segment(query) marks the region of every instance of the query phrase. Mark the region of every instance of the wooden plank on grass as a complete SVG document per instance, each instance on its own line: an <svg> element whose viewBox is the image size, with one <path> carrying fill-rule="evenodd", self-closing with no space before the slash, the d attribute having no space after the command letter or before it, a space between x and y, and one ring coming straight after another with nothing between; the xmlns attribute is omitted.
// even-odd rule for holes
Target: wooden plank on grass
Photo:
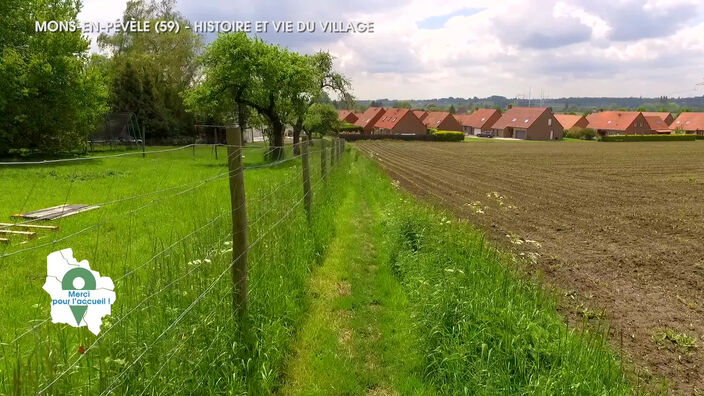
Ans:
<svg viewBox="0 0 704 396"><path fill-rule="evenodd" d="M9 243L9 239L5 238L0 238L0 243L7 243L5 244Z"/></svg>
<svg viewBox="0 0 704 396"><path fill-rule="evenodd" d="M36 232L22 231L4 230L0 230L0 234L2 234L10 236L24 236L28 238L29 239L33 238L36 236Z"/></svg>
<svg viewBox="0 0 704 396"><path fill-rule="evenodd" d="M32 212L12 215L13 218L35 219L40 220L51 220L63 218L87 211L99 208L99 206L91 206L83 204L70 204L66 205L61 205Z"/></svg>
<svg viewBox="0 0 704 396"><path fill-rule="evenodd" d="M9 223L0 223L0 227L10 228L33 229L44 230L59 231L59 226L47 225L22 224Z"/></svg>

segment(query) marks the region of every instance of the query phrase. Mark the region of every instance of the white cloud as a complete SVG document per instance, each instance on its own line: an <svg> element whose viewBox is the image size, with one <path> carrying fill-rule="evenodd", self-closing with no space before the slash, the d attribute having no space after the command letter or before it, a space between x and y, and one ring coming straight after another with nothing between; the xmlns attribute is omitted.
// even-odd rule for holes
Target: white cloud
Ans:
<svg viewBox="0 0 704 396"><path fill-rule="evenodd" d="M190 20L349 20L372 21L376 24L376 34L324 35L269 34L264 38L306 53L325 48L337 56L336 65L352 79L357 98L420 98L454 96L486 96L494 94L513 96L532 87L534 94L542 88L553 96L655 96L693 89L704 73L704 3L698 0L539 0L529 1L507 0L451 0L440 2L429 0L351 0L343 2L295 1L209 1L181 0L178 7ZM112 20L121 16L125 1L86 0L81 17L93 20ZM418 23L430 17L441 17L455 14L435 29L419 29ZM465 9L482 10L468 15L461 14Z"/></svg>

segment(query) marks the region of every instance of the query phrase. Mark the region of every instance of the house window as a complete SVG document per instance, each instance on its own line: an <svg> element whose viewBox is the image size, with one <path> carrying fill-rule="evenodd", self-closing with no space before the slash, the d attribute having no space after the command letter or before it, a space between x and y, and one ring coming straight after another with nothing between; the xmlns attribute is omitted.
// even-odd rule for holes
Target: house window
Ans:
<svg viewBox="0 0 704 396"><path fill-rule="evenodd" d="M550 119L552 118L548 119L548 126L552 126L552 119Z"/></svg>

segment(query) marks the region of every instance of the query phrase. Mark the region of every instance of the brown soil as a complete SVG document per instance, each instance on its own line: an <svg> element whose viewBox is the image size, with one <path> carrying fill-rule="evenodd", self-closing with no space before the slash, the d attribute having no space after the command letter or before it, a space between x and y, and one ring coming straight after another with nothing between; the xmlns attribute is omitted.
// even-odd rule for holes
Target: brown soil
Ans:
<svg viewBox="0 0 704 396"><path fill-rule="evenodd" d="M655 375L653 383L660 377L668 378L672 391L690 394L704 392L704 216L704 142L646 142L640 143L548 142L435 143L378 141L357 143L360 149L378 162L405 189L436 204L441 204L482 227L497 242L513 249L540 268L547 282L563 291L562 305L569 321L607 319L613 346ZM661 336L666 330L695 338L696 348L687 348Z"/></svg>

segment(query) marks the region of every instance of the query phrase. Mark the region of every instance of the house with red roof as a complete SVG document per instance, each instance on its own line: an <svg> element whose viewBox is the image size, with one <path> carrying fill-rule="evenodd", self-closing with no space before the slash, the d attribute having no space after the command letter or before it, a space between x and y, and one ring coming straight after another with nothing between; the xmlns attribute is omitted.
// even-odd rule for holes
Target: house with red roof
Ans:
<svg viewBox="0 0 704 396"><path fill-rule="evenodd" d="M463 130L466 135L476 135L482 132L490 132L493 125L501 116L500 110L492 109L476 109L473 113L464 115L453 115L459 121L462 126Z"/></svg>
<svg viewBox="0 0 704 396"><path fill-rule="evenodd" d="M413 112L416 117L420 120L423 121L428 114L428 112L423 110L414 110Z"/></svg>
<svg viewBox="0 0 704 396"><path fill-rule="evenodd" d="M645 113L643 113L646 120L651 130L658 134L669 134L673 131L668 127L670 126L664 121L664 119L659 116L645 116Z"/></svg>
<svg viewBox="0 0 704 396"><path fill-rule="evenodd" d="M569 130L573 128L587 128L589 122L585 117L581 115L559 114L553 114L557 120L562 126L564 130Z"/></svg>
<svg viewBox="0 0 704 396"><path fill-rule="evenodd" d="M553 113L551 108L545 107L511 107L497 120L492 127L494 136L529 140L556 140L563 138L564 130L562 125L558 122Z"/></svg>
<svg viewBox="0 0 704 396"><path fill-rule="evenodd" d="M403 108L390 108L379 118L374 127L374 134L427 134L427 129L411 110Z"/></svg>
<svg viewBox="0 0 704 396"><path fill-rule="evenodd" d="M370 134L374 129L376 123L384 114L386 110L381 107L370 107L364 112L359 117L354 123L359 126L363 128L363 134Z"/></svg>
<svg viewBox="0 0 704 396"><path fill-rule="evenodd" d="M422 119L422 121L428 129L434 128L432 129L447 131L463 131L462 125L459 122L451 113L447 112L435 111L427 112L427 116Z"/></svg>
<svg viewBox="0 0 704 396"><path fill-rule="evenodd" d="M358 118L358 116L351 110L338 110L338 119L341 121L346 122L352 124L356 122Z"/></svg>
<svg viewBox="0 0 704 396"><path fill-rule="evenodd" d="M683 112L676 118L670 126L672 130L677 132L682 131L686 133L695 134L702 136L704 136L704 113L700 112Z"/></svg>
<svg viewBox="0 0 704 396"><path fill-rule="evenodd" d="M654 116L659 118L663 120L668 126L671 125L674 120L672 113L666 112L642 112L642 113L645 117L649 117Z"/></svg>
<svg viewBox="0 0 704 396"><path fill-rule="evenodd" d="M596 131L598 135L646 134L651 134L653 132L645 117L641 112L625 111L603 111L596 113L590 114L586 117L589 122L588 126Z"/></svg>

